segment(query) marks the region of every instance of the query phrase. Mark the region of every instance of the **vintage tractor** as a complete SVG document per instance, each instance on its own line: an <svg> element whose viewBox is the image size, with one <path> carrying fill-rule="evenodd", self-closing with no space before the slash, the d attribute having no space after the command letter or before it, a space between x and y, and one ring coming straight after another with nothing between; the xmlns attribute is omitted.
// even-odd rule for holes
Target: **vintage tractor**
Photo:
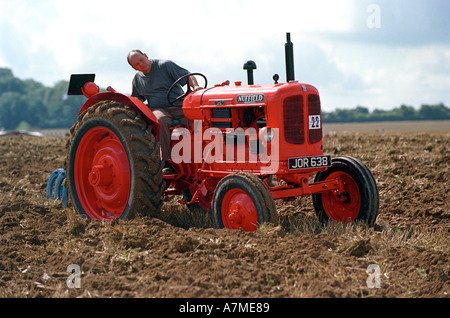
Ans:
<svg viewBox="0 0 450 318"><path fill-rule="evenodd" d="M80 215L101 220L123 219L137 215L156 216L166 195L181 195L180 203L210 211L216 227L254 231L265 222L278 222L274 199L292 200L300 196L312 195L314 208L321 221L333 220L345 222L361 220L372 226L378 214L379 196L375 180L369 169L359 160L346 156L333 158L323 154L321 105L318 91L315 87L294 81L293 46L288 32L285 46L287 83L278 83L279 77L276 73L273 84L255 85L253 79L254 62L249 61L244 66L248 73L248 86L237 82L231 87L228 81L208 88L203 74L193 73L188 76L201 75L205 81L204 89L192 91L188 88L185 94L170 103L181 101L188 126L174 124L172 131L172 164L175 174L163 175L158 139L159 124L149 107L136 98L119 93L110 88L100 94L97 85L93 83L93 75L72 75L68 94L84 94L88 99L79 112L78 120L71 129L65 168L56 170L51 176L47 196L53 195L51 189L56 179L55 198L63 194L64 203L69 199ZM184 81L182 77L175 84Z"/></svg>

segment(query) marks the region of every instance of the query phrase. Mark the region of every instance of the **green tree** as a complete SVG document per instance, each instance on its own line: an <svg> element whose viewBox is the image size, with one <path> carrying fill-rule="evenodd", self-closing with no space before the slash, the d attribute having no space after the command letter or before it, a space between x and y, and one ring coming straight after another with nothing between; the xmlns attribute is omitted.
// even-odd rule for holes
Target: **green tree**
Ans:
<svg viewBox="0 0 450 318"><path fill-rule="evenodd" d="M23 115L27 112L27 105L23 105L22 96L19 92L4 92L0 98L0 128L3 128L7 130L12 130L16 128L23 119Z"/></svg>
<svg viewBox="0 0 450 318"><path fill-rule="evenodd" d="M6 68L0 68L0 97L3 93L8 92L14 92L23 93L24 89L22 85L22 81L19 79L15 78L11 70Z"/></svg>
<svg viewBox="0 0 450 318"><path fill-rule="evenodd" d="M446 120L450 119L450 109L442 103L435 105L422 105L420 109L417 111L414 107L405 105L389 110L384 110L376 109L371 112L366 107L358 106L354 109L339 109L339 108L332 112L323 112L323 121L328 123L345 122L385 121L419 120Z"/></svg>
<svg viewBox="0 0 450 318"><path fill-rule="evenodd" d="M353 111L352 112L353 121L362 122L368 121L369 119L370 113L368 108L361 106L357 106L355 110Z"/></svg>
<svg viewBox="0 0 450 318"><path fill-rule="evenodd" d="M69 128L76 122L79 110L86 100L84 96L67 96L68 81L59 81L52 87L46 87L40 83L31 79L21 80L15 77L10 69L4 68L0 68L0 129L4 129L11 130L16 129L22 121L21 127L26 127L25 122L32 128Z"/></svg>
<svg viewBox="0 0 450 318"><path fill-rule="evenodd" d="M420 107L419 111L419 115L421 119L450 119L450 109L446 107L443 103L441 103L437 105L428 105L424 104Z"/></svg>

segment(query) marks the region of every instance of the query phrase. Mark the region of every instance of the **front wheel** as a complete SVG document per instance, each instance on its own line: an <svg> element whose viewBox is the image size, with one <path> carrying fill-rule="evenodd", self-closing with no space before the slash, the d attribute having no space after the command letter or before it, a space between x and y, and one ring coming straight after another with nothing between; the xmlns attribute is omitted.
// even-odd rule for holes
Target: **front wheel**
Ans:
<svg viewBox="0 0 450 318"><path fill-rule="evenodd" d="M345 222L350 222L356 220L362 220L370 226L374 224L378 213L379 203L379 192L374 178L371 172L363 163L356 159L347 156L337 157L332 159L332 165L329 169L316 173L315 182L327 181L336 179L340 179L344 185L344 190L343 194L336 190L313 195L313 204L317 215L322 222L326 222L329 220Z"/></svg>
<svg viewBox="0 0 450 318"><path fill-rule="evenodd" d="M217 228L242 229L247 232L256 231L259 226L268 221L276 223L276 209L274 201L270 192L261 179L252 174L244 173L236 173L224 177L218 184L214 193L212 208L214 222Z"/></svg>
<svg viewBox="0 0 450 318"><path fill-rule="evenodd" d="M71 129L72 136L68 143L69 151L66 166L70 195L75 208L80 215L93 219L105 220L124 219L138 215L144 215L155 216L162 204L161 194L163 190L163 181L159 151L160 147L152 133L151 127L130 107L114 101L102 101L88 109L80 115L78 121Z"/></svg>

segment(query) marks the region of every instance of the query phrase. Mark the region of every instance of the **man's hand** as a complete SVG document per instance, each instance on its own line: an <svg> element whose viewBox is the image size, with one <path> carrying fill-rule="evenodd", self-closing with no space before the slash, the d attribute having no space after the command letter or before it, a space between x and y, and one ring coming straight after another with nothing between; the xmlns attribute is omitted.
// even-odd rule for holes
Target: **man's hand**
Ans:
<svg viewBox="0 0 450 318"><path fill-rule="evenodd" d="M189 85L192 89L193 91L197 91L203 89L203 87L199 86L199 85L195 77L196 76L190 76L189 79Z"/></svg>

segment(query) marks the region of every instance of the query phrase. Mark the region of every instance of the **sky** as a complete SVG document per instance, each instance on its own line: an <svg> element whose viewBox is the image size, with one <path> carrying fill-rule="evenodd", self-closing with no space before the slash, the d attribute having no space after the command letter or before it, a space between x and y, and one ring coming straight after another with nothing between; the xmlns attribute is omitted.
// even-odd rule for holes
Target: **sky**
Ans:
<svg viewBox="0 0 450 318"><path fill-rule="evenodd" d="M71 74L96 73L96 84L102 87L111 86L119 92L131 94L131 82L135 72L126 61L127 52L138 48L151 58L168 59L191 71L205 74L210 86L227 80L248 82L243 66L246 61L253 60L257 65L254 75L256 85L273 83L272 77L276 72L280 77L280 82L286 81L284 46L289 31L294 47L295 80L315 86L319 91L324 111L362 106L372 109L391 109L404 104L418 108L423 104L443 103L450 107L450 0L240 0L186 0L182 1L124 0L0 0L0 67L10 68L16 77L35 80L49 87L61 80L69 80Z"/></svg>

